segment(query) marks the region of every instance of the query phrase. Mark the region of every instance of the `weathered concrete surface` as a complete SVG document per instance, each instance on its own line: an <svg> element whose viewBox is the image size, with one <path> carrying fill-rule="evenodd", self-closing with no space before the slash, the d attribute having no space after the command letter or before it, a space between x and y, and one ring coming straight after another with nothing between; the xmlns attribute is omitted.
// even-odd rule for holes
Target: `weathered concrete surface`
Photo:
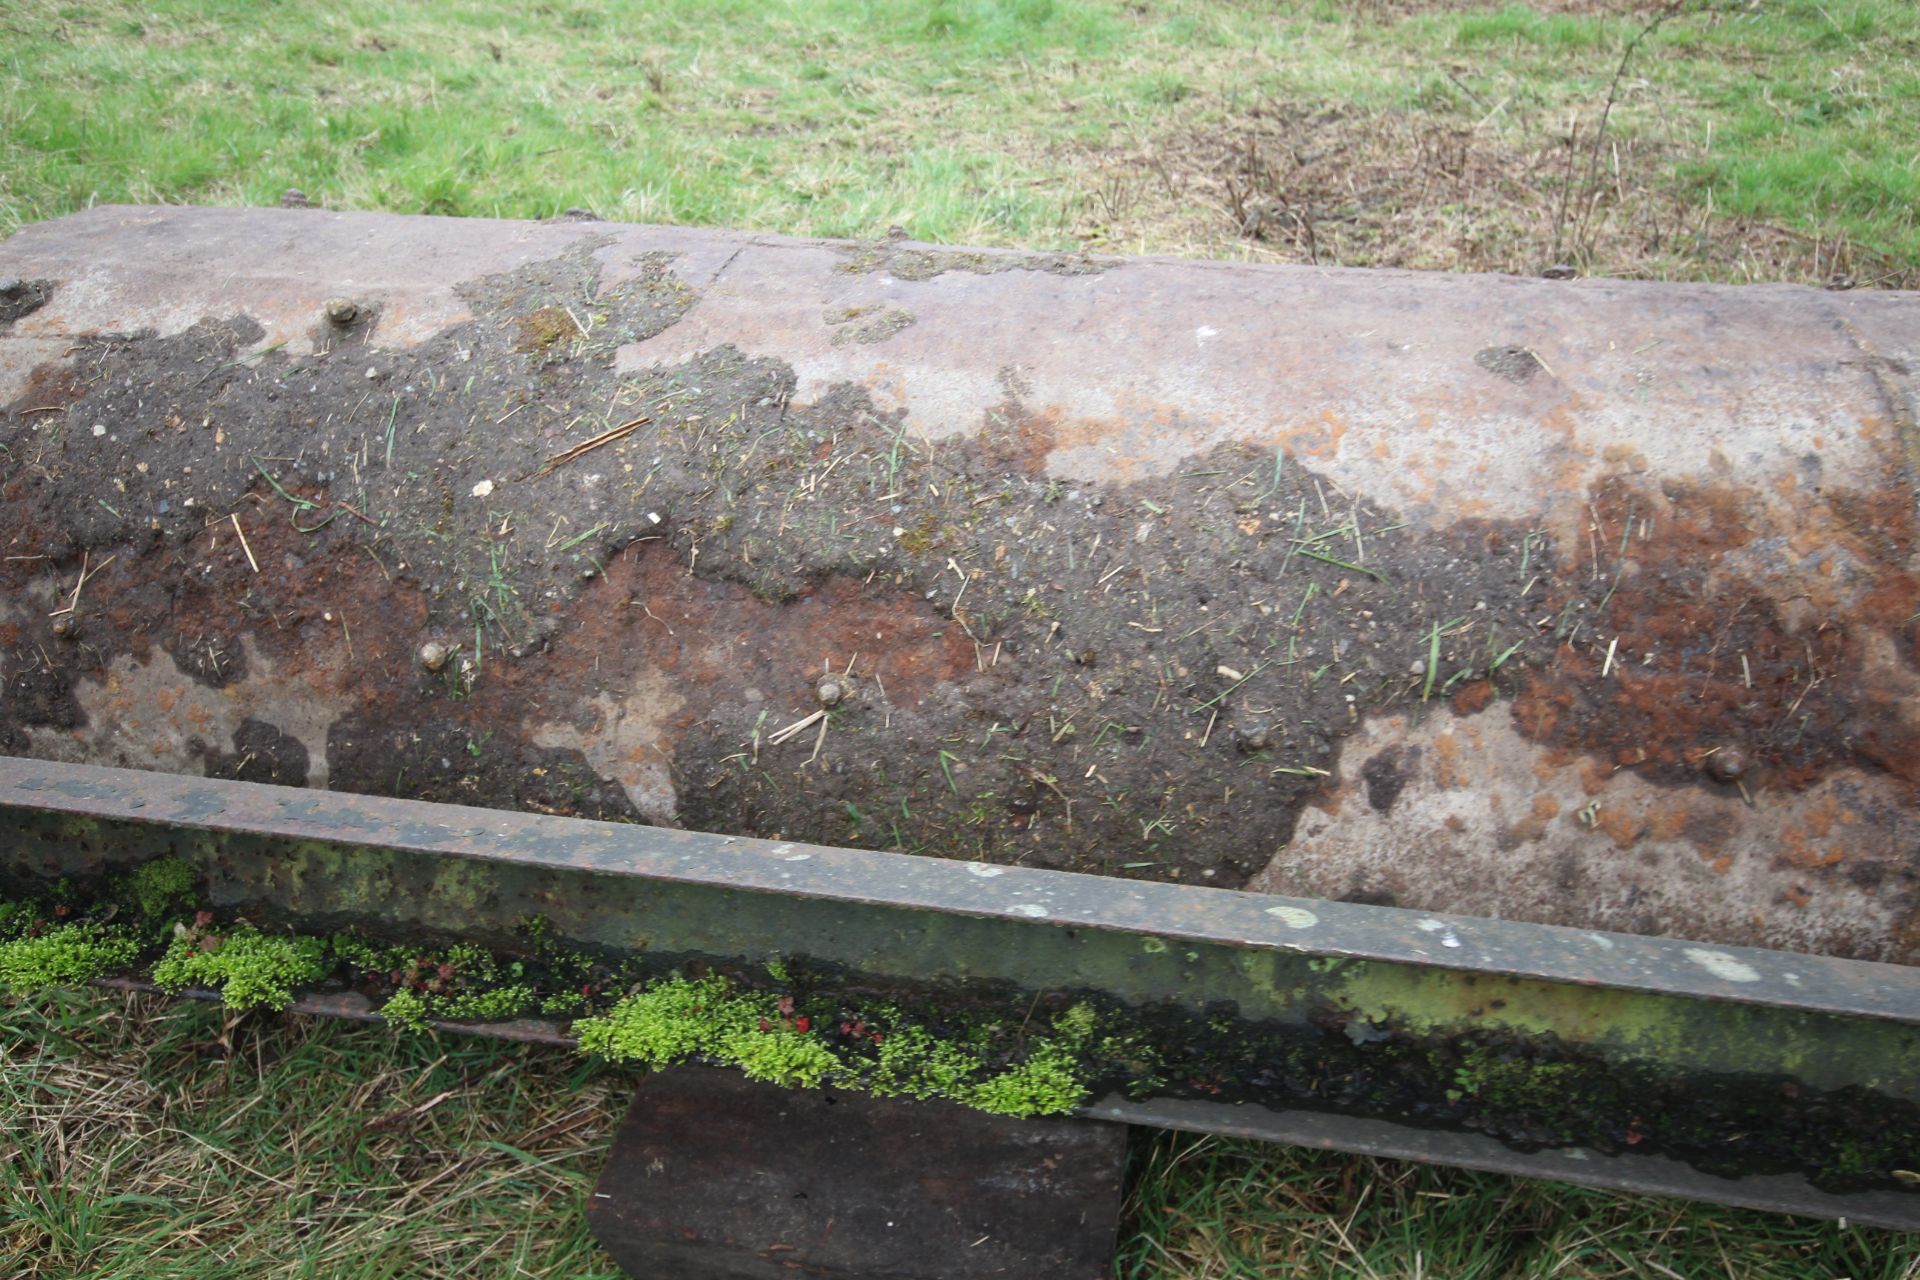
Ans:
<svg viewBox="0 0 1920 1280"><path fill-rule="evenodd" d="M1915 295L1504 279L967 252L576 223L540 225L301 211L105 209L24 230L0 247L0 275L47 286L0 330L1 515L0 750L1147 875L1911 962L1920 955L1920 566L1915 547ZM845 686L829 716L773 741L817 709L824 673ZM639 417L628 433L544 471L546 461ZM417 661L427 642L460 647L438 672ZM322 314L336 296L357 306L346 326Z"/></svg>

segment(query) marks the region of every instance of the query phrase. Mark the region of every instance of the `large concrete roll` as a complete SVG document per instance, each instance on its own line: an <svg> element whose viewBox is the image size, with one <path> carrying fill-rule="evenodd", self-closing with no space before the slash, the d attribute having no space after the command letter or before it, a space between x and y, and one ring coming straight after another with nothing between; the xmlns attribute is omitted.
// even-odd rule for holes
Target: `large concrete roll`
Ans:
<svg viewBox="0 0 1920 1280"><path fill-rule="evenodd" d="M105 208L23 230L0 246L1 752L1213 884L1913 963L1920 948L1920 569L1914 544L1920 296L1499 278L974 252L586 223L549 225L304 211Z"/></svg>

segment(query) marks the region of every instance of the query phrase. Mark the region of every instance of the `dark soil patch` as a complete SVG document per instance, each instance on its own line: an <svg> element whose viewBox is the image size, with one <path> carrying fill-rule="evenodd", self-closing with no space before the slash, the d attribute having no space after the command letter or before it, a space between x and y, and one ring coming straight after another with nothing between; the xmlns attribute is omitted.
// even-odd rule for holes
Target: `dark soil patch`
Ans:
<svg viewBox="0 0 1920 1280"><path fill-rule="evenodd" d="M208 748L206 758L206 776L289 786L305 786L308 782L310 759L306 747L297 739L262 721L249 719L242 722L233 735L231 753Z"/></svg>
<svg viewBox="0 0 1920 1280"><path fill-rule="evenodd" d="M16 279L0 280L0 326L9 325L44 306L52 297L54 285L52 281Z"/></svg>

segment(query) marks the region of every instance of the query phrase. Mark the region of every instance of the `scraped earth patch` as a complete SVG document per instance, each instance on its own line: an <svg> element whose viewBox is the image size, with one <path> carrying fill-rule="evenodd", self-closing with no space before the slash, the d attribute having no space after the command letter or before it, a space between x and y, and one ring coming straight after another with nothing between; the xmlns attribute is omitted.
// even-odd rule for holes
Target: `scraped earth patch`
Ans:
<svg viewBox="0 0 1920 1280"><path fill-rule="evenodd" d="M1182 114L1209 122L1177 125L1162 135L1080 152L1070 162L1092 166L1101 195L1082 204L1077 233L1092 247L1151 239L1184 243L1190 255L1322 264L1538 275L1560 265L1585 274L1635 278L1794 282L1836 286L1915 287L1920 271L1838 237L1823 239L1711 210L1676 175L1696 144L1663 138L1657 125L1634 127L1625 104L1616 108L1596 165L1594 149L1598 104L1569 127L1564 118L1542 128L1483 127L1478 120L1270 97L1246 110L1213 109L1198 100Z"/></svg>

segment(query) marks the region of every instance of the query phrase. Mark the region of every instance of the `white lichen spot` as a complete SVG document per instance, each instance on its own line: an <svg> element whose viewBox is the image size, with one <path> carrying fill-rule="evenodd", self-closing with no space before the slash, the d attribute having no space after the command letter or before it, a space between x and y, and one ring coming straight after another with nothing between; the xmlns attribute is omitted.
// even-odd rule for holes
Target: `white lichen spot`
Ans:
<svg viewBox="0 0 1920 1280"><path fill-rule="evenodd" d="M1606 950L1614 950L1615 944L1613 940L1600 933L1590 932L1585 935L1597 945Z"/></svg>
<svg viewBox="0 0 1920 1280"><path fill-rule="evenodd" d="M472 496L478 498L485 498L493 492L494 485L491 479L484 479L475 484L471 491Z"/></svg>
<svg viewBox="0 0 1920 1280"><path fill-rule="evenodd" d="M1196 345L1203 345L1208 340L1218 335L1219 331L1212 326L1206 325L1197 326L1195 333Z"/></svg>
<svg viewBox="0 0 1920 1280"><path fill-rule="evenodd" d="M1750 965L1726 953L1702 948L1686 948L1683 953L1687 959L1699 965L1715 976L1725 981L1745 983L1759 981L1762 975Z"/></svg>
<svg viewBox="0 0 1920 1280"><path fill-rule="evenodd" d="M969 863L965 866L969 873L980 878L992 878L1004 874L1004 868L985 863Z"/></svg>
<svg viewBox="0 0 1920 1280"><path fill-rule="evenodd" d="M1047 908L1038 904L1030 903L1016 904L1010 908L1012 914L1033 918L1046 918L1049 914Z"/></svg>
<svg viewBox="0 0 1920 1280"><path fill-rule="evenodd" d="M1311 928L1319 922L1318 916L1313 912L1304 908L1289 906L1274 906L1266 909L1266 913L1279 919L1290 928L1297 929Z"/></svg>
<svg viewBox="0 0 1920 1280"><path fill-rule="evenodd" d="M1435 932L1446 928L1444 922L1433 918L1424 918L1416 922L1416 927L1424 932Z"/></svg>

